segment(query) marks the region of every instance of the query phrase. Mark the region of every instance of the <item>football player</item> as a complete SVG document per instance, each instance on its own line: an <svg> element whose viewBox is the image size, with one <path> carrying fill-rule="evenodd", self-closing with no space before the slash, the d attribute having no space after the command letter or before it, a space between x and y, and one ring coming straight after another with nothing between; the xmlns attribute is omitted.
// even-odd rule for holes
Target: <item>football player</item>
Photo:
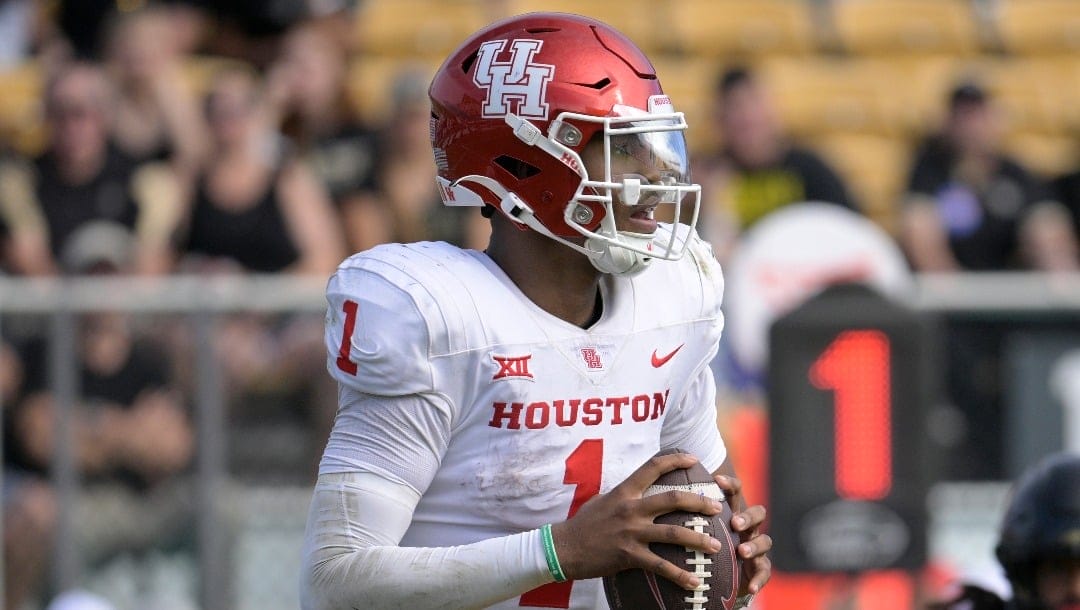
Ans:
<svg viewBox="0 0 1080 610"><path fill-rule="evenodd" d="M649 61L632 42L602 22L574 15L534 13L499 22L473 35L440 67L430 87L432 144L444 204L481 207L491 217L492 235L486 252L463 250L444 243L385 244L347 259L329 281L326 332L329 371L339 383L339 411L322 460L307 526L302 583L303 608L606 608L600 577L638 566L694 590L707 584L650 551L648 544L660 541L710 552L721 548L716 540L687 528L655 525L654 517L677 509L718 515L722 504L680 491L642 497L658 475L701 461L726 492L744 566L740 607L769 580L771 539L761 531L765 507L746 507L715 423L715 386L709 367L722 330L720 267L694 231L701 189L690 181L682 114L675 112ZM653 456L663 448L679 448L692 455ZM659 222L659 216L689 219L689 224Z"/></svg>
<svg viewBox="0 0 1080 610"><path fill-rule="evenodd" d="M997 554L1013 590L1013 599L1005 602L992 593L973 586L966 586L958 599L935 607L941 610L1080 610L1080 455L1064 453L1049 457L1026 473L1017 483L1003 521Z"/></svg>

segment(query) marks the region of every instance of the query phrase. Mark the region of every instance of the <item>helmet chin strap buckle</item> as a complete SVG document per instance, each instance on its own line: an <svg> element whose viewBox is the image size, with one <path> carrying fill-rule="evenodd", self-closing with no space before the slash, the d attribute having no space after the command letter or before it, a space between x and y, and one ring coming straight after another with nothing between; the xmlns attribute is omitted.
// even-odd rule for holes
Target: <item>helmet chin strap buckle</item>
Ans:
<svg viewBox="0 0 1080 610"><path fill-rule="evenodd" d="M617 245L613 245L600 239L590 238L586 240L586 253L594 267L602 272L625 277L633 276L645 270L651 263L653 258L631 249ZM653 237L649 235L627 232L619 232L620 240L641 249L646 249L651 245Z"/></svg>
<svg viewBox="0 0 1080 610"><path fill-rule="evenodd" d="M534 211L518 196L512 192L506 192L500 199L500 207L503 212L513 220L518 229L524 231L534 224Z"/></svg>
<svg viewBox="0 0 1080 610"><path fill-rule="evenodd" d="M534 215L533 209L517 195L505 188L502 184L491 178L479 175L469 175L458 179L451 185L455 187L462 183L469 182L475 183L487 189L494 195L499 198L499 208L509 217L523 229L531 225Z"/></svg>

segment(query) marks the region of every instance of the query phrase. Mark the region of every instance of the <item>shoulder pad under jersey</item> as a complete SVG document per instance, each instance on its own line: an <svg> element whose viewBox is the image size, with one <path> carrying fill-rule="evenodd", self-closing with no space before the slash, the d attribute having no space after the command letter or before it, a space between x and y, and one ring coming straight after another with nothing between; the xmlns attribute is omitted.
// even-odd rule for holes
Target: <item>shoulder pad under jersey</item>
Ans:
<svg viewBox="0 0 1080 610"><path fill-rule="evenodd" d="M325 329L328 371L337 381L364 392L379 395L401 395L433 390L436 384L432 358L468 348L477 341L477 311L461 304L470 302L472 296L466 288L469 277L476 277L481 285L485 276L477 260L459 248L440 242L425 242L416 244L386 244L353 256L342 263L329 281L326 293L328 304Z"/></svg>
<svg viewBox="0 0 1080 610"><path fill-rule="evenodd" d="M710 244L699 237L696 230L691 230L687 238L688 242L684 256L677 262L655 261L641 276L641 287L649 294L657 295L657 299L665 304L665 309L684 319L720 318L724 281L721 268L712 251ZM672 229L670 224L661 223L657 231L657 242L666 239ZM680 233L687 227L680 225Z"/></svg>

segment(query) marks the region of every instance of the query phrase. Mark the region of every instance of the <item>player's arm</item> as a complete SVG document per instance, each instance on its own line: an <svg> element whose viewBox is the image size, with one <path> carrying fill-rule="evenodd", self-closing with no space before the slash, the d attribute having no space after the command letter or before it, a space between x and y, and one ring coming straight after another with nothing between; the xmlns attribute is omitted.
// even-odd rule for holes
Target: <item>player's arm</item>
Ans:
<svg viewBox="0 0 1080 610"><path fill-rule="evenodd" d="M414 548L398 546L411 521L417 503L432 478L450 437L451 417L446 405L435 394L379 397L343 390L344 402L327 446L329 470L319 476L308 517L301 581L301 605L305 610L403 608L470 608L490 605L555 580L540 529L459 546ZM631 567L644 567L692 588L696 584L682 567L663 562L648 549L648 543L662 541L715 551L716 541L687 529L653 524L655 516L678 509L717 514L721 508L709 499L681 492L641 499L642 493L660 474L692 464L694 458L685 455L654 458L613 491L588 502L571 521L553 525L554 552L567 579L603 576Z"/></svg>
<svg viewBox="0 0 1080 610"><path fill-rule="evenodd" d="M301 606L306 609L480 607L514 596L553 579L546 566L539 530L462 546L439 548L399 547L421 497L435 476L451 438L455 404L436 390L430 360L431 337L444 334L425 312L436 305L416 284L412 293L395 280L391 250L383 256L358 257L344 264L330 280L327 290L326 346L329 372L339 384L339 408L323 457L308 519L301 576Z"/></svg>
<svg viewBox="0 0 1080 610"><path fill-rule="evenodd" d="M452 547L398 547L420 496L411 488L370 473L343 473L320 476L310 509L301 576L301 605L304 610L465 608L482 607L517 596L540 585L554 581L539 529ZM573 520L551 527L564 578L575 579L610 575L627 568L644 567L691 588L699 584L688 572L661 559L648 549L649 542L667 542L716 552L719 542L685 528L652 524L656 516L676 509L716 514L720 507L701 505L714 501L677 491L642 499L641 492L664 472L691 465L693 457L682 455L653 459L618 488L587 503Z"/></svg>
<svg viewBox="0 0 1080 610"><path fill-rule="evenodd" d="M411 548L398 546L409 525L422 492L430 482L449 437L450 420L446 405L430 394L383 398L345 390L341 411L328 445L325 463L338 472L323 473L316 484L308 520L301 581L301 605L305 610L402 608L483 607L520 594L553 579L545 563L539 530L453 547Z"/></svg>

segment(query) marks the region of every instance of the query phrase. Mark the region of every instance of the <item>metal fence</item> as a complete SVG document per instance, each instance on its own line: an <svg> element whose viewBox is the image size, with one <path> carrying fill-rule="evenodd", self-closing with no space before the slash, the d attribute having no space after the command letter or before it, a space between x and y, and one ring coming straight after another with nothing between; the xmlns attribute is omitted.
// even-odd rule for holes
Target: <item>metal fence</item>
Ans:
<svg viewBox="0 0 1080 610"><path fill-rule="evenodd" d="M83 312L108 311L181 315L189 318L195 331L194 386L194 415L197 438L196 469L198 518L197 530L199 601L205 610L223 610L234 607L230 598L232 566L228 565L222 512L229 497L225 456L226 426L221 369L213 343L219 316L235 312L291 313L324 311L324 280L275 277L80 278L65 281L48 279L0 279L0 323L10 314L48 315L48 363L51 388L58 409L55 451L52 474L59 506L54 584L61 591L78 585L82 572L78 549L74 547L72 532L72 512L80 482L72 450L72 423L78 392L75 317ZM295 607L295 600L283 600L283 607Z"/></svg>
<svg viewBox="0 0 1080 610"><path fill-rule="evenodd" d="M0 278L0 323L7 324L22 314L47 317L48 375L58 410L56 438L68 441L57 443L52 473L60 507L54 580L57 587L66 588L78 584L83 570L71 535L72 509L81 482L72 450L72 423L79 393L75 343L76 316L90 311L118 311L139 314L165 314L186 317L194 331L194 418L197 437L196 470L198 514L196 572L198 604L207 610L243 607L228 591L264 587L250 567L230 565L224 545L223 505L236 491L226 465L227 423L222 387L222 368L215 350L215 336L222 316L240 312L320 314L325 308L323 278L261 277L78 278L69 280ZM1080 275L1004 274L968 274L918 277L909 304L928 311L1005 317L1059 315L1080 318ZM303 490L291 495L274 494L272 490L252 491L289 513L296 512L302 528ZM298 559L299 548L288 548L295 537L280 540L271 554L287 566L287 577L296 580L291 567ZM274 522L264 514L255 514L245 526L252 535L273 538ZM255 608L295 607L296 599L280 599L248 604Z"/></svg>

